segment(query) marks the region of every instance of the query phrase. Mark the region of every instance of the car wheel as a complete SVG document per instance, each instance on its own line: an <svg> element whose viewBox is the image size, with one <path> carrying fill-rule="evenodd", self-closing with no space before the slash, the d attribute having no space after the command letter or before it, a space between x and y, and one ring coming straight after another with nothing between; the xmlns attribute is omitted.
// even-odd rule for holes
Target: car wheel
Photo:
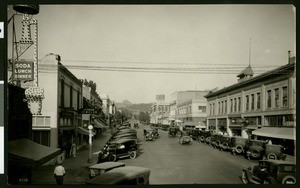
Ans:
<svg viewBox="0 0 300 188"><path fill-rule="evenodd" d="M258 159L260 156L260 151L256 149L253 149L251 152L251 157L256 158L254 159Z"/></svg>
<svg viewBox="0 0 300 188"><path fill-rule="evenodd" d="M225 150L229 147L228 144L229 143L223 143L223 149Z"/></svg>
<svg viewBox="0 0 300 188"><path fill-rule="evenodd" d="M117 158L116 155L112 154L111 153L108 157L108 161L115 162Z"/></svg>
<svg viewBox="0 0 300 188"><path fill-rule="evenodd" d="M204 136L201 136L200 139L201 142L204 142L205 139Z"/></svg>
<svg viewBox="0 0 300 188"><path fill-rule="evenodd" d="M239 145L237 145L235 149L236 153L241 154L243 151L243 146Z"/></svg>
<svg viewBox="0 0 300 188"><path fill-rule="evenodd" d="M276 160L277 158L277 156L273 153L271 153L267 155L267 159L270 159L273 160L271 159Z"/></svg>
<svg viewBox="0 0 300 188"><path fill-rule="evenodd" d="M245 171L242 171L242 174L241 179L244 184L248 184L249 182L247 175Z"/></svg>
<svg viewBox="0 0 300 188"><path fill-rule="evenodd" d="M282 184L296 184L296 178L290 175L286 176L282 179Z"/></svg>
<svg viewBox="0 0 300 188"><path fill-rule="evenodd" d="M135 151L131 151L129 154L130 159L135 159L137 155L137 152Z"/></svg>

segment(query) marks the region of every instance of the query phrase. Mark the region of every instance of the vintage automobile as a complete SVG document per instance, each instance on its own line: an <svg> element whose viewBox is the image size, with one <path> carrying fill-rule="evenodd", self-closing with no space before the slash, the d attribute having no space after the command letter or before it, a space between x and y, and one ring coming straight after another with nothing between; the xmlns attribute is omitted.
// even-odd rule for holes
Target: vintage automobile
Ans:
<svg viewBox="0 0 300 188"><path fill-rule="evenodd" d="M215 148L219 148L219 147L221 143L221 141L220 141L222 137L222 135L216 134L212 134L211 136L211 140L210 145Z"/></svg>
<svg viewBox="0 0 300 188"><path fill-rule="evenodd" d="M170 126L168 132L169 137L173 136L177 136L176 135L179 130L179 128L175 126Z"/></svg>
<svg viewBox="0 0 300 188"><path fill-rule="evenodd" d="M151 128L153 129L154 139L158 139L160 137L158 132L158 128L154 127L155 128Z"/></svg>
<svg viewBox="0 0 300 188"><path fill-rule="evenodd" d="M106 172L115 168L122 167L126 166L125 165L124 163L118 162L104 162L102 163L96 164L89 167L89 175L90 179L95 177Z"/></svg>
<svg viewBox="0 0 300 188"><path fill-rule="evenodd" d="M94 178L87 181L86 184L100 185L104 185L108 184L113 185L145 185L149 184L150 172L152 171L148 168L135 166L124 166L126 167L115 168Z"/></svg>
<svg viewBox="0 0 300 188"><path fill-rule="evenodd" d="M189 134L184 131L182 131L182 134L180 138L179 139L179 143L182 144L192 144L192 138L188 135Z"/></svg>
<svg viewBox="0 0 300 188"><path fill-rule="evenodd" d="M265 149L264 158L267 159L272 159L277 160L275 159L281 160L285 160L287 155L283 154L283 152L285 148L281 145L267 144L265 145Z"/></svg>
<svg viewBox="0 0 300 188"><path fill-rule="evenodd" d="M130 157L131 159L135 159L137 155L138 145L136 139L123 138L112 142L110 142L104 146L104 148L99 152L98 157L98 163L109 161L115 161L120 158Z"/></svg>
<svg viewBox="0 0 300 188"><path fill-rule="evenodd" d="M205 131L200 130L199 135L199 140L200 142L204 142L207 140L205 139L211 136L211 132L207 130Z"/></svg>
<svg viewBox="0 0 300 188"><path fill-rule="evenodd" d="M145 128L144 131L144 140L147 141L153 141L155 137L154 132L155 131L151 128Z"/></svg>
<svg viewBox="0 0 300 188"><path fill-rule="evenodd" d="M112 136L114 136L120 134L131 133L137 135L137 131L133 129L129 128L130 129L123 129L115 131Z"/></svg>
<svg viewBox="0 0 300 188"><path fill-rule="evenodd" d="M222 152L223 151L231 150L231 147L230 147L232 144L234 138L232 137L223 135L220 139L221 145L220 143L219 148Z"/></svg>
<svg viewBox="0 0 300 188"><path fill-rule="evenodd" d="M200 132L201 131L195 128L194 128L189 130L189 134L193 139L194 140L200 141L200 137L199 136Z"/></svg>
<svg viewBox="0 0 300 188"><path fill-rule="evenodd" d="M248 139L237 136L238 137L233 137L231 143L232 144L228 147L231 147L231 151L233 155L237 155L236 154L240 155L245 154L243 153L247 150L245 150L247 141Z"/></svg>
<svg viewBox="0 0 300 188"><path fill-rule="evenodd" d="M295 184L296 182L296 164L292 162L290 162L279 160L260 160L258 165L254 165L246 169L243 169L241 179L244 184L252 183L257 184Z"/></svg>
<svg viewBox="0 0 300 188"><path fill-rule="evenodd" d="M265 150L265 146L267 143L266 141L262 140L254 140L250 139L252 140L248 140L246 144L246 155L247 159L262 159L264 155Z"/></svg>

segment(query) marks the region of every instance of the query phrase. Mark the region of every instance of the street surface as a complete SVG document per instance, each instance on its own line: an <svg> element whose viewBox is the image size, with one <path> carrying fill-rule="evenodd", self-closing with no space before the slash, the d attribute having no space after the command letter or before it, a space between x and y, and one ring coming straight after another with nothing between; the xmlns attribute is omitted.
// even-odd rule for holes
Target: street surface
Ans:
<svg viewBox="0 0 300 188"><path fill-rule="evenodd" d="M118 161L125 163L128 166L139 166L151 168L150 180L150 184L241 184L240 176L242 168L246 168L252 164L258 163L253 160L249 161L242 156L234 156L229 152L223 152L206 144L195 141L190 145L182 145L178 143L178 137L168 137L168 131L159 130L160 138L153 141L145 141L143 135L143 124L138 128L139 150L138 155L136 159L122 159ZM104 145L109 138L110 134L110 130L108 130L93 140L92 154L92 163L87 162L89 151L87 148L77 152L77 156L78 157L64 160L63 165L66 170L64 184L83 184L88 178L88 166L90 166L97 163L97 153ZM32 184L55 184L55 180L53 174L54 166L43 166L33 170L32 177Z"/></svg>

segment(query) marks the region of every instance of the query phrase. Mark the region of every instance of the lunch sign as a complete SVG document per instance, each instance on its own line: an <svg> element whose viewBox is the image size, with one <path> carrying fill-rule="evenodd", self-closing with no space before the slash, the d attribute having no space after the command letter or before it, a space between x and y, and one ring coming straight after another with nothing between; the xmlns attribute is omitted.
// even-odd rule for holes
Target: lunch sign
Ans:
<svg viewBox="0 0 300 188"><path fill-rule="evenodd" d="M34 76L33 62L31 61L18 61L13 64L13 79L14 81L23 80L29 81L33 80Z"/></svg>

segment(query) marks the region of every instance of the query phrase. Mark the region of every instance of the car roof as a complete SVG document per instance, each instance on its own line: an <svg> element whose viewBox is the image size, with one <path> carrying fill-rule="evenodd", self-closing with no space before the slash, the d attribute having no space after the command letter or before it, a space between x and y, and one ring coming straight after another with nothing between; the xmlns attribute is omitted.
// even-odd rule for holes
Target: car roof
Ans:
<svg viewBox="0 0 300 188"><path fill-rule="evenodd" d="M150 175L150 170L149 168L134 166L127 166L120 168L116 168L111 170L92 179L86 182L88 184L116 184L122 181L127 179L128 180L136 178L137 176L141 174Z"/></svg>
<svg viewBox="0 0 300 188"><path fill-rule="evenodd" d="M105 170L113 168L125 166L125 163L119 162L105 162L97 164L96 164L89 167L91 169L100 169Z"/></svg>
<svg viewBox="0 0 300 188"><path fill-rule="evenodd" d="M277 160L273 160L269 159L267 160L261 160L258 162L265 162L271 164L279 165L282 164L291 165L295 165L295 162L289 161Z"/></svg>
<svg viewBox="0 0 300 188"><path fill-rule="evenodd" d="M127 142L132 141L136 141L136 139L132 138L122 138L118 139L110 143L120 143L118 144Z"/></svg>

